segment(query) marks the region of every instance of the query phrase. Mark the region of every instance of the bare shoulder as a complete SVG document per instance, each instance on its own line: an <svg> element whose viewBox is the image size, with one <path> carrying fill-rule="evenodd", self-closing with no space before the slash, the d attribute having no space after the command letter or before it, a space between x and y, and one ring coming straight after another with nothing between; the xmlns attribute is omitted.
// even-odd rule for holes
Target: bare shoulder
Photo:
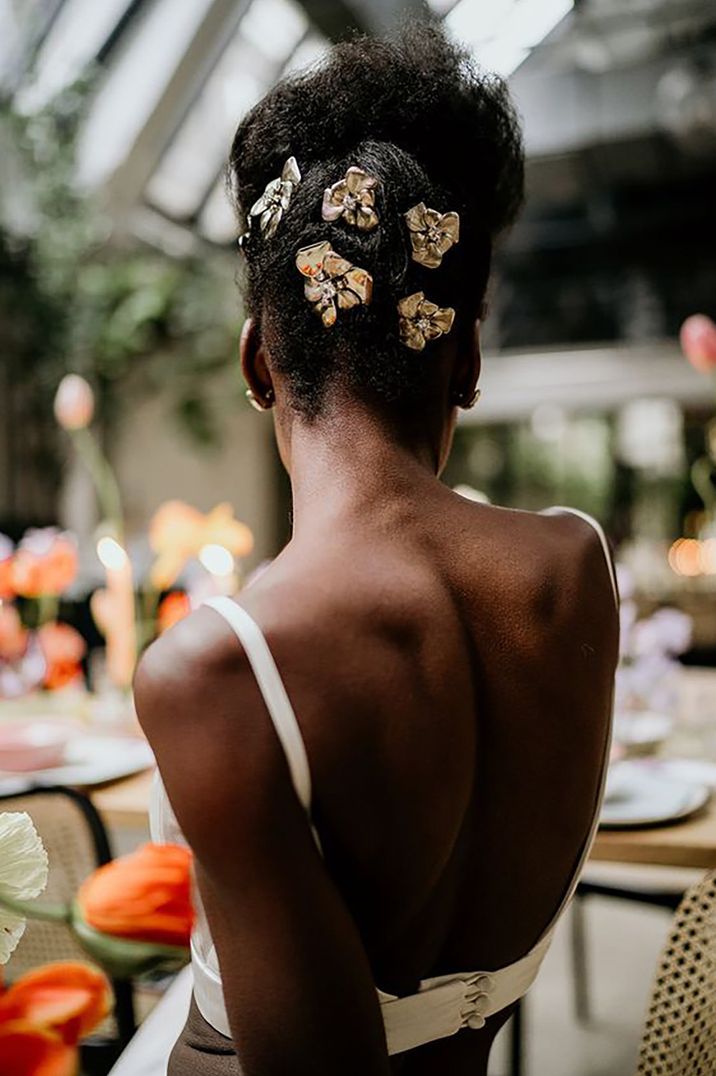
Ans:
<svg viewBox="0 0 716 1076"><path fill-rule="evenodd" d="M613 563L610 548L600 524L591 516L568 508L556 507L540 512L534 512L490 506L475 506L482 510L481 525L492 541L503 549L511 571L517 571L524 584L532 576L536 582L540 580L557 584L559 590L567 592L578 586L596 587L603 595L607 607L614 607Z"/></svg>
<svg viewBox="0 0 716 1076"><path fill-rule="evenodd" d="M235 678L242 668L248 670L248 663L237 640L230 638L223 621L210 609L200 608L174 626L149 646L140 660L134 680L134 696L140 722L148 737L160 736L167 725L176 728L183 715L191 716L193 710L206 710L208 705L215 705L222 682Z"/></svg>
<svg viewBox="0 0 716 1076"><path fill-rule="evenodd" d="M559 653L578 635L587 646L604 654L606 667L616 660L618 620L612 577L611 554L597 524L576 512L560 508L539 513L464 502L455 507L456 551L453 558L453 571L467 596L467 607L476 624L490 630L501 645L519 651L521 659L541 662L551 653Z"/></svg>
<svg viewBox="0 0 716 1076"><path fill-rule="evenodd" d="M546 512L530 514L530 532L525 538L530 548L538 547L534 554L535 570L545 578L545 589L549 596L550 621L555 643L561 643L560 653L564 653L570 642L579 639L580 652L586 654L601 653L606 672L611 673L617 660L618 640L618 598L616 594L616 578L611 550L601 526L593 518L566 508L554 508Z"/></svg>
<svg viewBox="0 0 716 1076"><path fill-rule="evenodd" d="M285 759L266 713L265 706L245 651L223 619L210 609L200 608L167 632L144 653L135 678L135 700L138 717L157 759L162 778L179 823L191 846L205 863L220 862L227 817L248 841L276 818L276 812L293 810L291 786Z"/></svg>

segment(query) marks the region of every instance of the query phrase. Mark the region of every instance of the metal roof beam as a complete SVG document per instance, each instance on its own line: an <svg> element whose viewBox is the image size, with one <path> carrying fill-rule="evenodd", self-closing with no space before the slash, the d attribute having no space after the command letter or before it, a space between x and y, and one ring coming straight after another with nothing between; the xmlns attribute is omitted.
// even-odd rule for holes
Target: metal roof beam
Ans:
<svg viewBox="0 0 716 1076"><path fill-rule="evenodd" d="M105 190L111 205L118 211L139 202L144 189L172 135L202 88L217 59L234 33L247 6L247 0L212 0L198 31L178 63L158 102L146 120L125 160L106 182Z"/></svg>

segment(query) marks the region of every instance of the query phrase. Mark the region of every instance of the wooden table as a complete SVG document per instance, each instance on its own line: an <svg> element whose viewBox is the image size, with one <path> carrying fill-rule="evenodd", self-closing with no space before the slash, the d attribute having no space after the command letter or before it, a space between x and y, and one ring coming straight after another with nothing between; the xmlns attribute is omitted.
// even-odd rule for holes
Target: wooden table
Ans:
<svg viewBox="0 0 716 1076"><path fill-rule="evenodd" d="M716 795L704 812L690 820L675 825L630 831L599 831L592 852L592 860L637 864L652 864L664 866L702 868L716 868ZM91 798L109 826L124 828L146 828L152 774L148 771L92 791Z"/></svg>
<svg viewBox="0 0 716 1076"><path fill-rule="evenodd" d="M150 793L153 775L153 771L150 770L89 790L89 795L94 805L102 815L106 825L110 827L133 829L147 829Z"/></svg>

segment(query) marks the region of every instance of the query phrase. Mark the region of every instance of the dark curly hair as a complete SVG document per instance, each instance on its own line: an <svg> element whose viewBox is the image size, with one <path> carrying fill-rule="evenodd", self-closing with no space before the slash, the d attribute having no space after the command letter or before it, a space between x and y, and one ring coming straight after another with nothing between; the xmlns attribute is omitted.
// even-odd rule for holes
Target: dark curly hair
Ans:
<svg viewBox="0 0 716 1076"><path fill-rule="evenodd" d="M361 37L334 46L325 62L303 74L280 82L250 111L238 127L231 149L229 178L242 232L247 226L248 210L291 155L296 157L303 177L274 236L265 238L255 222L244 247L247 266L246 301L278 370L287 377L293 406L309 419L320 413L327 387L338 379L363 394L391 402L419 397L436 343L417 353L399 342L397 301L421 289L429 299L456 310L454 333L471 330L485 296L494 236L513 221L523 198L523 156L521 130L503 80L476 70L467 53L448 39L439 23L425 22L407 27L392 41ZM297 249L327 239L339 254L372 274L374 282L372 303L339 313L337 324L327 330L303 296L304 279L294 265ZM321 217L322 191L340 179L353 164L379 179L375 206L381 223L372 231L360 231L342 220L327 224ZM456 210L460 215L460 243L447 253L439 270L424 268L412 260L404 213L420 201L441 212Z"/></svg>

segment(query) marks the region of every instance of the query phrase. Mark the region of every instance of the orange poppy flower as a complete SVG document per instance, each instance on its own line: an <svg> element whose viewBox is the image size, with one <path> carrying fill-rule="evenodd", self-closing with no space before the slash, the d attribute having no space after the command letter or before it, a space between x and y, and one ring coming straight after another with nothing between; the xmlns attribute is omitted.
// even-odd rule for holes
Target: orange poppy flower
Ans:
<svg viewBox="0 0 716 1076"><path fill-rule="evenodd" d="M11 582L16 593L24 597L35 598L44 595L60 595L73 581L78 571L78 554L76 542L70 534L50 527L28 531L18 547L12 562Z"/></svg>
<svg viewBox="0 0 716 1076"><path fill-rule="evenodd" d="M77 895L77 904L84 920L96 930L114 936L172 946L188 947L194 918L190 879L192 857L190 850L178 845L160 845L147 843L135 852L117 859L95 871L81 886Z"/></svg>
<svg viewBox="0 0 716 1076"><path fill-rule="evenodd" d="M0 1024L0 1071L5 1076L75 1076L78 1068L78 1057L76 1048L63 1042L59 1036L46 1028L38 1027L27 1021L18 1020Z"/></svg>
<svg viewBox="0 0 716 1076"><path fill-rule="evenodd" d="M105 976L93 967L79 962L58 962L43 966L22 976L0 998L0 1028L8 1022L20 1021L54 1032L62 1042L73 1046L83 1037L89 1034L110 1012L112 998L110 986Z"/></svg>
<svg viewBox="0 0 716 1076"><path fill-rule="evenodd" d="M253 537L249 528L234 518L232 506L227 503L219 504L206 515L182 501L168 501L158 509L150 523L149 536L150 545L157 557L150 576L152 584L158 590L166 589L173 584L188 560L196 556L205 545L216 544L225 547L235 558L247 555L253 547Z"/></svg>
<svg viewBox="0 0 716 1076"><path fill-rule="evenodd" d="M181 591L175 591L165 596L160 603L157 612L157 626L160 634L172 627L191 612L191 602L187 594Z"/></svg>
<svg viewBox="0 0 716 1076"><path fill-rule="evenodd" d="M47 666L43 685L50 690L57 690L81 678L82 676L81 662L86 652L86 644L82 636L68 624L54 622L43 625L37 632L39 642Z"/></svg>

